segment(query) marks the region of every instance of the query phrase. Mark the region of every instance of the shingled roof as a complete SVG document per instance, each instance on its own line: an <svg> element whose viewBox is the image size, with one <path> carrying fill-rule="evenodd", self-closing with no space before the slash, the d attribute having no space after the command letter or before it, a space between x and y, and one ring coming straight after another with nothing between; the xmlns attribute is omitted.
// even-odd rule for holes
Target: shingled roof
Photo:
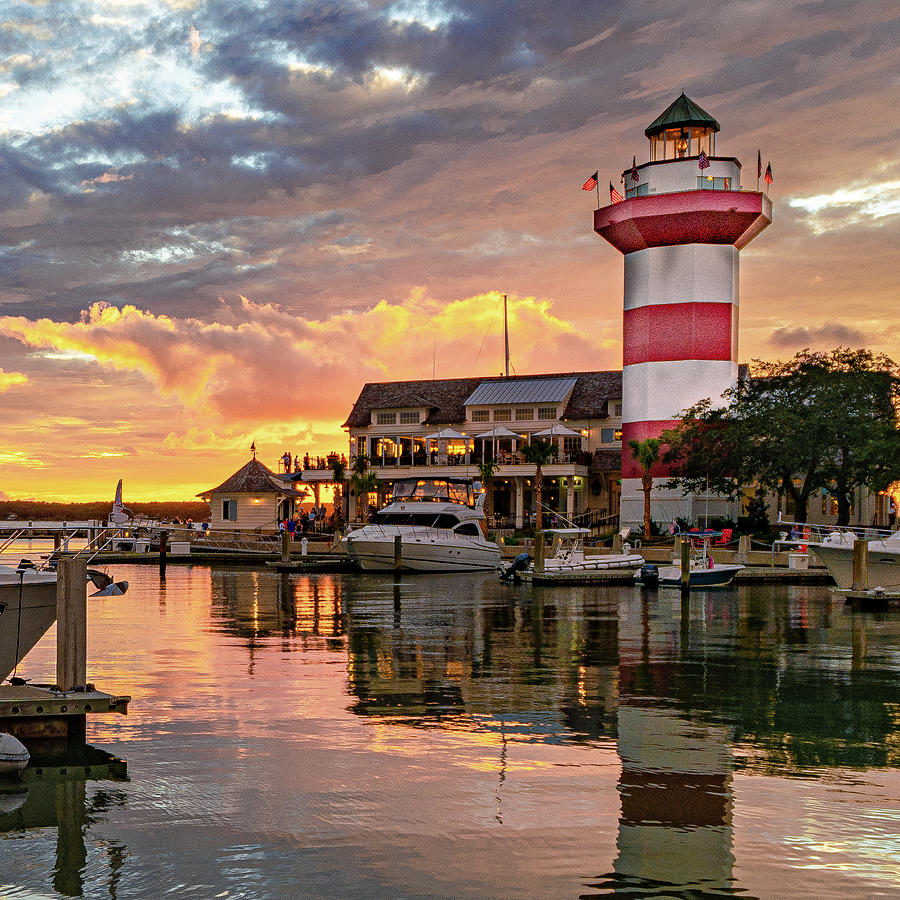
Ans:
<svg viewBox="0 0 900 900"><path fill-rule="evenodd" d="M428 408L428 414L422 425L446 425L464 422L466 418L465 401L482 383L501 381L505 382L560 378L577 379L563 417L570 419L594 419L608 417L608 400L622 397L622 371L561 373L510 377L503 376L379 383L368 383L364 385L343 427L352 428L364 428L371 424L372 410L423 406Z"/></svg>
<svg viewBox="0 0 900 900"><path fill-rule="evenodd" d="M272 470L254 458L217 487L205 491L196 496L205 496L216 493L279 493L291 496L290 486L285 484Z"/></svg>

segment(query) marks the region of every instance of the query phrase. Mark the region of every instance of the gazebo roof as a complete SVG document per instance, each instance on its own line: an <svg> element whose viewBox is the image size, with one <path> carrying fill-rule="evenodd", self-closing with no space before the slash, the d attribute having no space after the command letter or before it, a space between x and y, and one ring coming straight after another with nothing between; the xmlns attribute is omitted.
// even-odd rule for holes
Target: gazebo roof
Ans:
<svg viewBox="0 0 900 900"><path fill-rule="evenodd" d="M687 126L710 127L715 132L720 132L720 126L717 121L683 93L656 119L645 129L645 134L648 138L658 134L667 129Z"/></svg>
<svg viewBox="0 0 900 900"><path fill-rule="evenodd" d="M203 492L196 496L204 496L217 493L278 493L291 496L291 486L287 484L269 468L254 458L218 486Z"/></svg>

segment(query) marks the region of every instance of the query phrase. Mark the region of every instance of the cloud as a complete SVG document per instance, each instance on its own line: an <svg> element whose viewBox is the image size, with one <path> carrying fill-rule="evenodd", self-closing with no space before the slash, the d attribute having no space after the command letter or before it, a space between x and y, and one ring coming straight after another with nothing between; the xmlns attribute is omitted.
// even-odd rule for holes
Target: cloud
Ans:
<svg viewBox="0 0 900 900"><path fill-rule="evenodd" d="M8 373L0 369L0 392L6 391L13 387L26 384L28 380L27 376L21 373L13 372Z"/></svg>
<svg viewBox="0 0 900 900"><path fill-rule="evenodd" d="M260 304L244 298L238 303L221 302L215 321L157 315L126 305L123 309L97 302L75 323L10 316L0 317L0 334L28 345L51 368L55 362L78 360L112 372L138 372L164 397L176 399L182 406L230 428L258 422L296 422L344 420L363 382L420 378L433 370L441 377L496 373L502 366L499 345L503 327L499 294L486 293L441 304L420 288L402 303L383 301L362 312L336 312L323 321L306 318L271 304ZM604 335L592 338L578 332L572 324L556 315L549 300L511 297L508 316L516 350L515 363L522 372L566 371L578 360L597 362L614 357L615 337Z"/></svg>
<svg viewBox="0 0 900 900"><path fill-rule="evenodd" d="M787 326L779 328L771 334L770 342L773 346L797 349L826 347L830 349L839 346L862 347L867 346L867 338L864 333L854 328L838 323L827 323L820 326L807 327L801 326Z"/></svg>

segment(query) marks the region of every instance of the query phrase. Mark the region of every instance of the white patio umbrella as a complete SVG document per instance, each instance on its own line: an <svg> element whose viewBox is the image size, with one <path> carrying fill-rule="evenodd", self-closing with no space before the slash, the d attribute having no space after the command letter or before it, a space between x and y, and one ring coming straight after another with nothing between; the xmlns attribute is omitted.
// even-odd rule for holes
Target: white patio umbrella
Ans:
<svg viewBox="0 0 900 900"><path fill-rule="evenodd" d="M433 440L444 440L465 439L467 436L451 428L447 427L436 433L426 435L426 439Z"/></svg>
<svg viewBox="0 0 900 900"><path fill-rule="evenodd" d="M573 430L560 423L557 423L552 426L541 431L533 433L536 437L574 436L582 437L581 432Z"/></svg>
<svg viewBox="0 0 900 900"><path fill-rule="evenodd" d="M488 431L472 435L473 438L520 438L519 434L499 424Z"/></svg>

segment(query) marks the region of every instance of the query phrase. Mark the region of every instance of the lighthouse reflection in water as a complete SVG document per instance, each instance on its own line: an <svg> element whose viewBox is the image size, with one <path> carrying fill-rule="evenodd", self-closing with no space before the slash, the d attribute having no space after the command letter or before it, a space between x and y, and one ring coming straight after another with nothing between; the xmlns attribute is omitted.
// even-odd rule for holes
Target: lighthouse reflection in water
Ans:
<svg viewBox="0 0 900 900"><path fill-rule="evenodd" d="M900 726L896 698L900 615L854 611L821 587L753 587L680 596L625 587L536 588L501 584L494 576L281 575L200 567L171 569L162 587L154 570L136 567L123 574L133 585L126 596L90 601L90 676L107 691L133 694L129 715L89 721L91 747L126 760L127 777L91 767L0 786L0 885L4 896L191 896L356 898L684 896L779 896L890 897L900 879ZM24 666L39 681L56 663L52 642L44 641Z"/></svg>

